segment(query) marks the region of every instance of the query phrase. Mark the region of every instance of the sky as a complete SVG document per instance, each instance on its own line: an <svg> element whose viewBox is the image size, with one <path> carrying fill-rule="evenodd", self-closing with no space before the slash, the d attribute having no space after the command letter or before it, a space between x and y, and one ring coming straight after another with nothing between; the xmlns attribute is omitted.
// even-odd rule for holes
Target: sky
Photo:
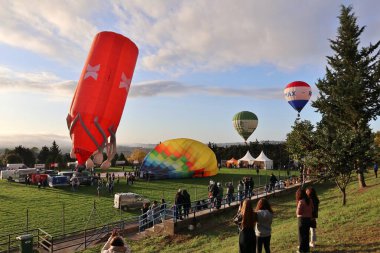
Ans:
<svg viewBox="0 0 380 253"><path fill-rule="evenodd" d="M82 0L0 0L0 146L12 147L19 145L40 147L51 144L55 139L60 146L70 145L71 141L66 123L66 119L78 80L84 66L93 38L101 31L114 31L131 39L139 47L139 54L130 90L117 133L117 143L122 145L151 144L175 138L191 138L205 143L212 142L217 143L244 142L232 126L232 118L236 113L244 110L254 112L259 119L258 128L247 141L284 141L298 113L285 101L282 90L290 82L300 80L311 84L314 100L318 93L315 83L325 75L326 57L332 54L328 40L336 38L340 5L352 5L360 26L367 26L361 38L362 47L380 40L380 1L362 0L355 1L283 0L262 1L256 0L195 0L191 1L171 0L130 0L126 1ZM300 116L314 124L320 120L320 116L308 102ZM378 119L370 124L374 131L380 131L380 124Z"/></svg>

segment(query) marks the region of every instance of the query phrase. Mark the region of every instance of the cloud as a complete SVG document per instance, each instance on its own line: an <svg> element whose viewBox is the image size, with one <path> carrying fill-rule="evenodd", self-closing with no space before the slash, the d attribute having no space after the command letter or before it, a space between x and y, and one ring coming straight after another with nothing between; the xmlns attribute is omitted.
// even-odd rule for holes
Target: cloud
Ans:
<svg viewBox="0 0 380 253"><path fill-rule="evenodd" d="M52 73L46 72L18 72L2 66L0 66L0 92L11 91L17 91L32 92L53 94L59 97L65 97L73 94L74 91L77 84L77 82L73 81L69 81L60 79L59 77Z"/></svg>
<svg viewBox="0 0 380 253"><path fill-rule="evenodd" d="M234 88L224 88L213 86L189 85L174 81L150 81L152 82L139 83L131 86L131 97L141 97L164 96L186 96L194 94L198 95L202 94L208 96L212 96L231 97L235 96L240 97L251 97L255 99L283 99L282 93L282 89L278 88L265 88L261 89L241 88L240 89Z"/></svg>
<svg viewBox="0 0 380 253"><path fill-rule="evenodd" d="M132 98L147 97L170 96L186 96L194 94L198 95L202 94L206 96L219 96L223 97L240 96L245 96L257 99L282 99L282 88L266 88L260 89L244 88L226 88L214 86L207 86L187 84L175 81L170 81L161 80L157 81L149 81L132 84L129 96ZM0 66L0 91L18 91L44 93L49 94L49 99L52 99L51 93L52 94L59 98L71 98L73 95L78 81L63 80L51 73L45 72L40 72L30 73L14 71L8 68Z"/></svg>
<svg viewBox="0 0 380 253"><path fill-rule="evenodd" d="M75 62L83 62L84 57L93 37L98 30L91 18L102 10L102 1L92 1L88 0L78 1L52 1L46 0L36 1L4 0L0 9L0 18L2 21L0 28L0 42L15 47L21 48L42 55L59 62L67 64Z"/></svg>
<svg viewBox="0 0 380 253"><path fill-rule="evenodd" d="M330 51L328 39L336 37L340 0L322 1L313 0L309 1L298 0L290 1L275 0L267 1L239 0L235 1L223 0L195 0L191 1L179 0L152 1L148 0L119 0L109 1L93 0L69 1L49 0L32 1L22 0L3 0L0 10L0 43L28 50L64 64L81 65L88 51L92 40L96 33L102 30L112 30L130 37L140 47L140 55L137 67L145 70L178 75L191 72L221 71L246 66L250 67L268 63L284 71L294 70L305 65L325 65L325 57ZM351 0L348 4L352 3L360 24L368 26L363 41L378 39L380 19L376 12L380 7L380 2Z"/></svg>

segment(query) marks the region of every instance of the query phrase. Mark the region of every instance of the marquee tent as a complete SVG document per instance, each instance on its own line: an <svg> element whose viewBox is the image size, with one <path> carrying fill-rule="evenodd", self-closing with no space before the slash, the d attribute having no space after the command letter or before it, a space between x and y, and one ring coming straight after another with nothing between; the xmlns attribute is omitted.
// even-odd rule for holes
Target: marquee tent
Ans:
<svg viewBox="0 0 380 253"><path fill-rule="evenodd" d="M273 160L269 159L264 153L263 151L262 151L259 156L255 159L255 164L263 164L263 168L266 169L273 169Z"/></svg>
<svg viewBox="0 0 380 253"><path fill-rule="evenodd" d="M226 160L226 164L228 168L233 167L233 165L237 166L239 162L239 161L234 158L231 159L227 161Z"/></svg>
<svg viewBox="0 0 380 253"><path fill-rule="evenodd" d="M238 160L240 164L240 162L245 162L251 165L253 164L255 160L252 156L248 150L247 152L244 157L243 157Z"/></svg>

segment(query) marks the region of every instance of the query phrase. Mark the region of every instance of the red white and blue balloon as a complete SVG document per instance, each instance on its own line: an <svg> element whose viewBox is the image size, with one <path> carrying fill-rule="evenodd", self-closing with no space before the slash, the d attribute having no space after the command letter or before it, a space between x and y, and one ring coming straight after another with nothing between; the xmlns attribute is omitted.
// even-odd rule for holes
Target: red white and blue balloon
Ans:
<svg viewBox="0 0 380 253"><path fill-rule="evenodd" d="M301 111L308 102L312 94L312 93L310 85L305 82L301 81L295 81L290 83L285 87L284 92L285 97L289 104L299 113L301 112Z"/></svg>

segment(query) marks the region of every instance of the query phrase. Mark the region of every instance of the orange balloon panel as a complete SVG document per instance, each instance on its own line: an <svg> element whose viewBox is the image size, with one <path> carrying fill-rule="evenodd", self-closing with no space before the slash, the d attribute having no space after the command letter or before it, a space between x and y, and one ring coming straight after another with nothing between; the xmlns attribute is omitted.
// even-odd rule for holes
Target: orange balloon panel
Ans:
<svg viewBox="0 0 380 253"><path fill-rule="evenodd" d="M138 48L131 40L119 34L111 32L100 32L95 38L93 42L74 95L69 114L67 119L74 150L79 164L84 164L94 151L103 149L107 142L107 138L116 133L123 111L129 90L138 54Z"/></svg>

